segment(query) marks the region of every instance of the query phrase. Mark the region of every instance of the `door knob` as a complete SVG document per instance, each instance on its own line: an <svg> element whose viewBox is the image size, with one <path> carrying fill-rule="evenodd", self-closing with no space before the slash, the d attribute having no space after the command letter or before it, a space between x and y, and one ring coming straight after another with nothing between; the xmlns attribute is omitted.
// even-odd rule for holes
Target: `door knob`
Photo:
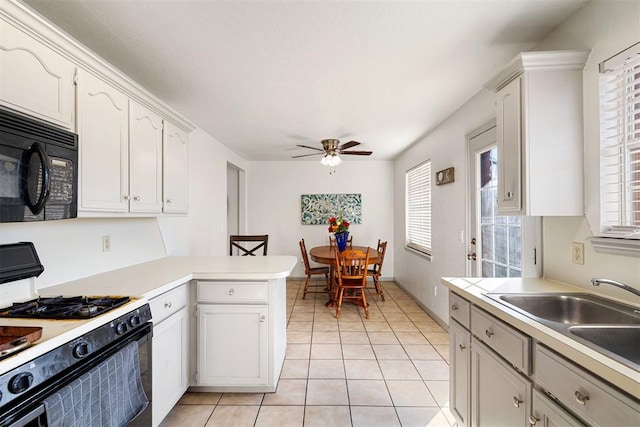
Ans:
<svg viewBox="0 0 640 427"><path fill-rule="evenodd" d="M476 259L476 253L475 252L467 254L467 258L468 260L472 260L475 261Z"/></svg>

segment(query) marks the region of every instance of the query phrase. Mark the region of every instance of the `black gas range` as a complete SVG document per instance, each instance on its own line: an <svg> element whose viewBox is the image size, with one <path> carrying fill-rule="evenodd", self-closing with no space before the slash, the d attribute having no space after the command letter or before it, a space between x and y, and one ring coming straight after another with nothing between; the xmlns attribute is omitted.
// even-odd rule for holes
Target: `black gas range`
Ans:
<svg viewBox="0 0 640 427"><path fill-rule="evenodd" d="M67 297L58 296L54 297L41 297L24 302L13 303L12 305L4 308L0 308L0 318L29 318L52 319L86 319L94 317L107 312L129 302L132 298L124 296L100 296L96 297L80 296Z"/></svg>

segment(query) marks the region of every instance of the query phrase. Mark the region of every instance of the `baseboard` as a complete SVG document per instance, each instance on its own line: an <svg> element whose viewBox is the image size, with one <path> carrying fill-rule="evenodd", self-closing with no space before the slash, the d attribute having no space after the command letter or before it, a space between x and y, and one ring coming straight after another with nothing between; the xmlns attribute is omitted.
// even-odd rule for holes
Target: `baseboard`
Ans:
<svg viewBox="0 0 640 427"><path fill-rule="evenodd" d="M449 330L448 324L444 322L441 318L434 313L426 306L420 301L400 283L394 280L392 281L400 288L417 304L428 314L444 329L447 331Z"/></svg>

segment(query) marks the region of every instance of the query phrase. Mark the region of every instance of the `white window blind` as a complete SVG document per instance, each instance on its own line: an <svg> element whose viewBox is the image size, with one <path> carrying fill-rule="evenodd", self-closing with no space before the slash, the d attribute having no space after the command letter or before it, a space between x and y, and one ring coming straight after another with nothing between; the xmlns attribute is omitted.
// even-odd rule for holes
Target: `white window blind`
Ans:
<svg viewBox="0 0 640 427"><path fill-rule="evenodd" d="M601 150L601 223L615 231L621 232L626 229L625 234L640 226L640 42L621 53L600 64L600 108Z"/></svg>
<svg viewBox="0 0 640 427"><path fill-rule="evenodd" d="M431 162L427 161L407 171L406 178L406 246L413 249L431 255Z"/></svg>

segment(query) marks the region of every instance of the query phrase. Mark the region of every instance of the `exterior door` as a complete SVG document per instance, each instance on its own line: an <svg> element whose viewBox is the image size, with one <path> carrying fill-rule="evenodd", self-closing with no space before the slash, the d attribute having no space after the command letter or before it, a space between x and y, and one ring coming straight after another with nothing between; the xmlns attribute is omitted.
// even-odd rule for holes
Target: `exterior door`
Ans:
<svg viewBox="0 0 640 427"><path fill-rule="evenodd" d="M537 249L540 241L540 219L536 217L512 216L498 215L498 178L496 132L495 124L490 124L468 136L469 148L469 177L470 201L469 220L468 274L473 277L536 277L540 275Z"/></svg>

